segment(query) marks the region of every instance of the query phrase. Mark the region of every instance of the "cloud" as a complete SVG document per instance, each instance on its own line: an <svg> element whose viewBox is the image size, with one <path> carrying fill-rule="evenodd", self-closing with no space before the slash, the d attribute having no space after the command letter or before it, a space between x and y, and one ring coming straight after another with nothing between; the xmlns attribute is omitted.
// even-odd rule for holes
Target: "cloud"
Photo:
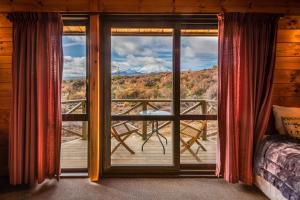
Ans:
<svg viewBox="0 0 300 200"><path fill-rule="evenodd" d="M135 37L131 36L113 36L112 38L112 42L111 46L112 48L112 52L122 57L127 57L128 55L139 56L157 56L161 53L171 53L172 51L172 37L158 36L152 37L154 36L137 36Z"/></svg>
<svg viewBox="0 0 300 200"><path fill-rule="evenodd" d="M63 74L63 78L65 79L76 78L84 76L86 76L86 57L78 57L64 56L64 61Z"/></svg>
<svg viewBox="0 0 300 200"><path fill-rule="evenodd" d="M172 65L173 38L169 36L113 36L111 41L112 55L112 72L114 73L118 70L123 71L128 70L143 73L147 73L165 71L171 71ZM217 64L217 52L218 46L217 41L217 37L199 37L181 37L181 70L198 70L211 67L212 65Z"/></svg>
<svg viewBox="0 0 300 200"><path fill-rule="evenodd" d="M64 47L71 47L77 45L85 45L86 43L86 36L63 36L63 39Z"/></svg>
<svg viewBox="0 0 300 200"><path fill-rule="evenodd" d="M182 49L182 55L186 57L191 57L200 56L204 54L210 54L217 55L218 47L218 41L217 37L213 37L205 36L207 37L201 36L197 36L199 37L183 37L181 41L182 41L182 46L181 51Z"/></svg>
<svg viewBox="0 0 300 200"><path fill-rule="evenodd" d="M205 68L208 68L215 64L217 64L218 50L218 38L216 37L208 37L199 36L197 37L182 37L181 42L181 69L184 70L197 70Z"/></svg>
<svg viewBox="0 0 300 200"><path fill-rule="evenodd" d="M130 70L139 73L152 73L164 71L170 71L172 64L171 57L172 59L172 37L168 37L162 36L158 37L148 36L135 36L137 37L129 36L113 36L112 39L112 72L114 73L118 71L118 70L123 71Z"/></svg>

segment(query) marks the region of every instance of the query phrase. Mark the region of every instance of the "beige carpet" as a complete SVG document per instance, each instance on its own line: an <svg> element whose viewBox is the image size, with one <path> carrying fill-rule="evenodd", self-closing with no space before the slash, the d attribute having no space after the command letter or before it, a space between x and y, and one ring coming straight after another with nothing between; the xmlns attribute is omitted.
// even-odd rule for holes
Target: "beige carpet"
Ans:
<svg viewBox="0 0 300 200"><path fill-rule="evenodd" d="M37 199L46 200L50 199L57 200L94 200L98 199L102 200L136 200L151 199L174 200L178 199L183 200L195 199L200 200L260 200L267 199L258 189L240 184L230 184L226 183L222 180L216 179L193 178L169 179L154 178L150 179L142 178L117 178L105 179L99 183L92 183L87 179L62 179L57 183L55 180L47 181L32 188L14 188L10 186L1 185L0 190L0 200L26 200L28 199L33 200Z"/></svg>

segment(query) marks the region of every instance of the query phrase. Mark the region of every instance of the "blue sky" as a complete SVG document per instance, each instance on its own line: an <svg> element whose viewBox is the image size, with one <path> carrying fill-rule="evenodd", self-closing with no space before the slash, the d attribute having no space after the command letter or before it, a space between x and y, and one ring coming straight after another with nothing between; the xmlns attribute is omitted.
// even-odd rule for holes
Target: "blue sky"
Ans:
<svg viewBox="0 0 300 200"><path fill-rule="evenodd" d="M63 44L64 62L63 75L63 79L72 79L86 76L86 37L84 36L63 36Z"/></svg>
<svg viewBox="0 0 300 200"><path fill-rule="evenodd" d="M121 71L130 71L140 73L145 73L171 71L172 69L172 44L173 38L170 36L112 36L111 48L112 60L112 72ZM200 70L209 68L217 63L217 37L185 37L181 37L181 71L192 70ZM85 36L63 36L64 56L64 79L70 79L85 76L86 74L86 59Z"/></svg>

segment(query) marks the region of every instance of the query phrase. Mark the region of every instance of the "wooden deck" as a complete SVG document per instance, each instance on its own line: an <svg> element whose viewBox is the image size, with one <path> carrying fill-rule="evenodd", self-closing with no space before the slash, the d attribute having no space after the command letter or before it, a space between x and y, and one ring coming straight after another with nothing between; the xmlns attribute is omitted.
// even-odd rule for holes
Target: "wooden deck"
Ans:
<svg viewBox="0 0 300 200"><path fill-rule="evenodd" d="M144 147L144 151L140 150L143 143L141 136L133 135L125 141L127 145L136 153L131 155L124 147L120 146L114 154L113 154L111 159L112 165L172 165L173 162L172 157L172 147L173 145L171 136L167 136L168 142L166 146L166 154L163 154L163 149L156 136L150 139L148 143ZM87 168L87 141L85 140L77 139L72 141L68 142L62 144L61 157L61 168ZM194 164L199 163L215 163L216 155L216 143L215 138L209 138L209 140L200 142L206 147L207 151L204 151L200 149L198 155L201 160L199 162L187 151L181 154L181 163L190 163ZM112 146L116 145L116 141L112 140ZM196 151L197 147L195 144L192 148Z"/></svg>
<svg viewBox="0 0 300 200"><path fill-rule="evenodd" d="M87 168L88 158L87 160L88 155L88 151L87 147L88 141L86 140L79 139L75 139L75 140L67 142L61 144L61 168Z"/></svg>
<svg viewBox="0 0 300 200"><path fill-rule="evenodd" d="M172 155L173 140L171 136L167 136L168 142L167 146L164 142L164 145L167 153L163 154L163 149L158 139L155 134L145 145L143 152L141 148L143 143L144 142L140 136L134 135L126 140L126 144L136 153L134 154L129 153L123 146L120 146L116 152L112 155L111 160L112 165L173 165L173 153ZM208 164L215 163L216 155L216 144L215 139L211 138L206 141L200 141L205 147L208 151L199 150L198 155L200 162L195 159L190 152L186 151L181 154L181 163L193 163L191 164L203 163ZM198 146L195 145L191 148L196 152ZM112 141L113 148L116 144L116 141Z"/></svg>

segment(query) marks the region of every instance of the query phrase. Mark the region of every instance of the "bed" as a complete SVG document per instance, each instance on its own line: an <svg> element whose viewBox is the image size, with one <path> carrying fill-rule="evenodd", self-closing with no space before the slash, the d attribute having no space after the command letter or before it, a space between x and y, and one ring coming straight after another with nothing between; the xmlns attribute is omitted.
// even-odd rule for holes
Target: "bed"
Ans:
<svg viewBox="0 0 300 200"><path fill-rule="evenodd" d="M262 190L270 199L275 200L287 199L292 200L300 200L300 144L299 140L282 135L277 134L275 135L269 135L265 137L261 144L255 156L254 165L255 178L255 182L256 186Z"/></svg>

